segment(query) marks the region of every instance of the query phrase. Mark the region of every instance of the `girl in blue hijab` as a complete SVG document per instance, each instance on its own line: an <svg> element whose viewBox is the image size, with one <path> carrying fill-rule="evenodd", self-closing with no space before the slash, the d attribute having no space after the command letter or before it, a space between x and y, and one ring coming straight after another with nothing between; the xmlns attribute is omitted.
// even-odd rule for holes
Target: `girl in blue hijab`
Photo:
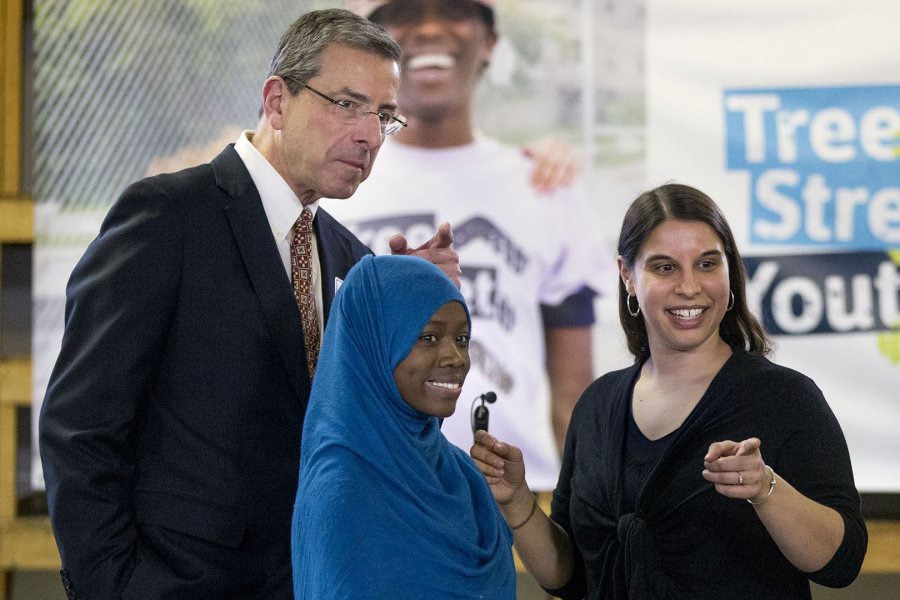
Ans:
<svg viewBox="0 0 900 600"><path fill-rule="evenodd" d="M490 490L468 455L448 442L440 430L440 419L452 414L469 366L468 347L470 320L464 299L451 281L432 263L410 256L367 256L350 271L332 306L303 429L299 485L292 524L292 556L295 599L515 599L515 578L511 533L497 509Z"/></svg>

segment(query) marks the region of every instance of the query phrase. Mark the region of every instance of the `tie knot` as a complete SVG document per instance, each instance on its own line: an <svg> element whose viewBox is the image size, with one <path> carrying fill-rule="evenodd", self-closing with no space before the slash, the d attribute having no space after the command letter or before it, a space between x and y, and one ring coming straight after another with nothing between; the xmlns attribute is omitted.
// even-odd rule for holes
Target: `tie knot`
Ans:
<svg viewBox="0 0 900 600"><path fill-rule="evenodd" d="M313 216L311 211L308 207L304 207L302 211L295 224L295 227L302 231L311 231Z"/></svg>

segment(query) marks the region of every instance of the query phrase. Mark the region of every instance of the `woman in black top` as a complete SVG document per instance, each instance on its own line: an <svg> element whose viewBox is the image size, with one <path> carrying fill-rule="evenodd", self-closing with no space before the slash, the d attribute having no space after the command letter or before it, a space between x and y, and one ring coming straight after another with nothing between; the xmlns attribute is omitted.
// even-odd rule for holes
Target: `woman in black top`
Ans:
<svg viewBox="0 0 900 600"><path fill-rule="evenodd" d="M620 318L635 365L599 378L586 390L573 413L550 519L542 513L528 487L519 450L479 431L471 451L515 535L515 546L525 566L548 591L564 598L810 598L809 580L832 587L848 586L858 574L865 554L867 538L844 435L820 391L808 377L767 360L772 345L747 306L744 268L731 231L718 206L702 192L685 185L667 184L636 198L625 216L618 247Z"/></svg>

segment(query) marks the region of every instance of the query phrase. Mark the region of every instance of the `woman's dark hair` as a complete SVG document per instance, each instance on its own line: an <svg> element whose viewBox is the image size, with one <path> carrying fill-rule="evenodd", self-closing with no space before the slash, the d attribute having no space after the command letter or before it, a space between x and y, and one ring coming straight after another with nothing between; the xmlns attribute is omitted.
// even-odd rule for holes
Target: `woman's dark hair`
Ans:
<svg viewBox="0 0 900 600"><path fill-rule="evenodd" d="M722 241L728 263L730 288L734 298L733 308L725 313L719 329L720 337L731 346L743 348L751 353L764 356L771 352L773 345L759 322L749 310L746 297L746 272L731 229L717 204L704 193L692 187L681 184L669 183L643 193L633 201L624 218L619 238L617 251L623 262L629 269L633 269L635 257L654 229L665 221L673 219L702 222L710 226ZM627 304L629 295L620 277L619 282L619 316L626 338L629 351L639 358L649 352L648 338L643 313L635 317L630 314Z"/></svg>

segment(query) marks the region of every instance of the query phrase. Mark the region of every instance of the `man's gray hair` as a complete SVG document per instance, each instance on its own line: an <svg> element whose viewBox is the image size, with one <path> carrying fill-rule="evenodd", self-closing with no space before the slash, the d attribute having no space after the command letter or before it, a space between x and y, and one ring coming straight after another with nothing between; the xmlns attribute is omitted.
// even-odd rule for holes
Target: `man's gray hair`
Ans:
<svg viewBox="0 0 900 600"><path fill-rule="evenodd" d="M332 45L340 45L382 56L399 64L401 60L401 49L395 40L386 33L382 27L349 11L341 9L325 9L306 13L296 20L282 36L270 62L268 76L279 76L285 78L290 92L296 95L301 90L301 84L318 75L321 69L321 54Z"/></svg>

